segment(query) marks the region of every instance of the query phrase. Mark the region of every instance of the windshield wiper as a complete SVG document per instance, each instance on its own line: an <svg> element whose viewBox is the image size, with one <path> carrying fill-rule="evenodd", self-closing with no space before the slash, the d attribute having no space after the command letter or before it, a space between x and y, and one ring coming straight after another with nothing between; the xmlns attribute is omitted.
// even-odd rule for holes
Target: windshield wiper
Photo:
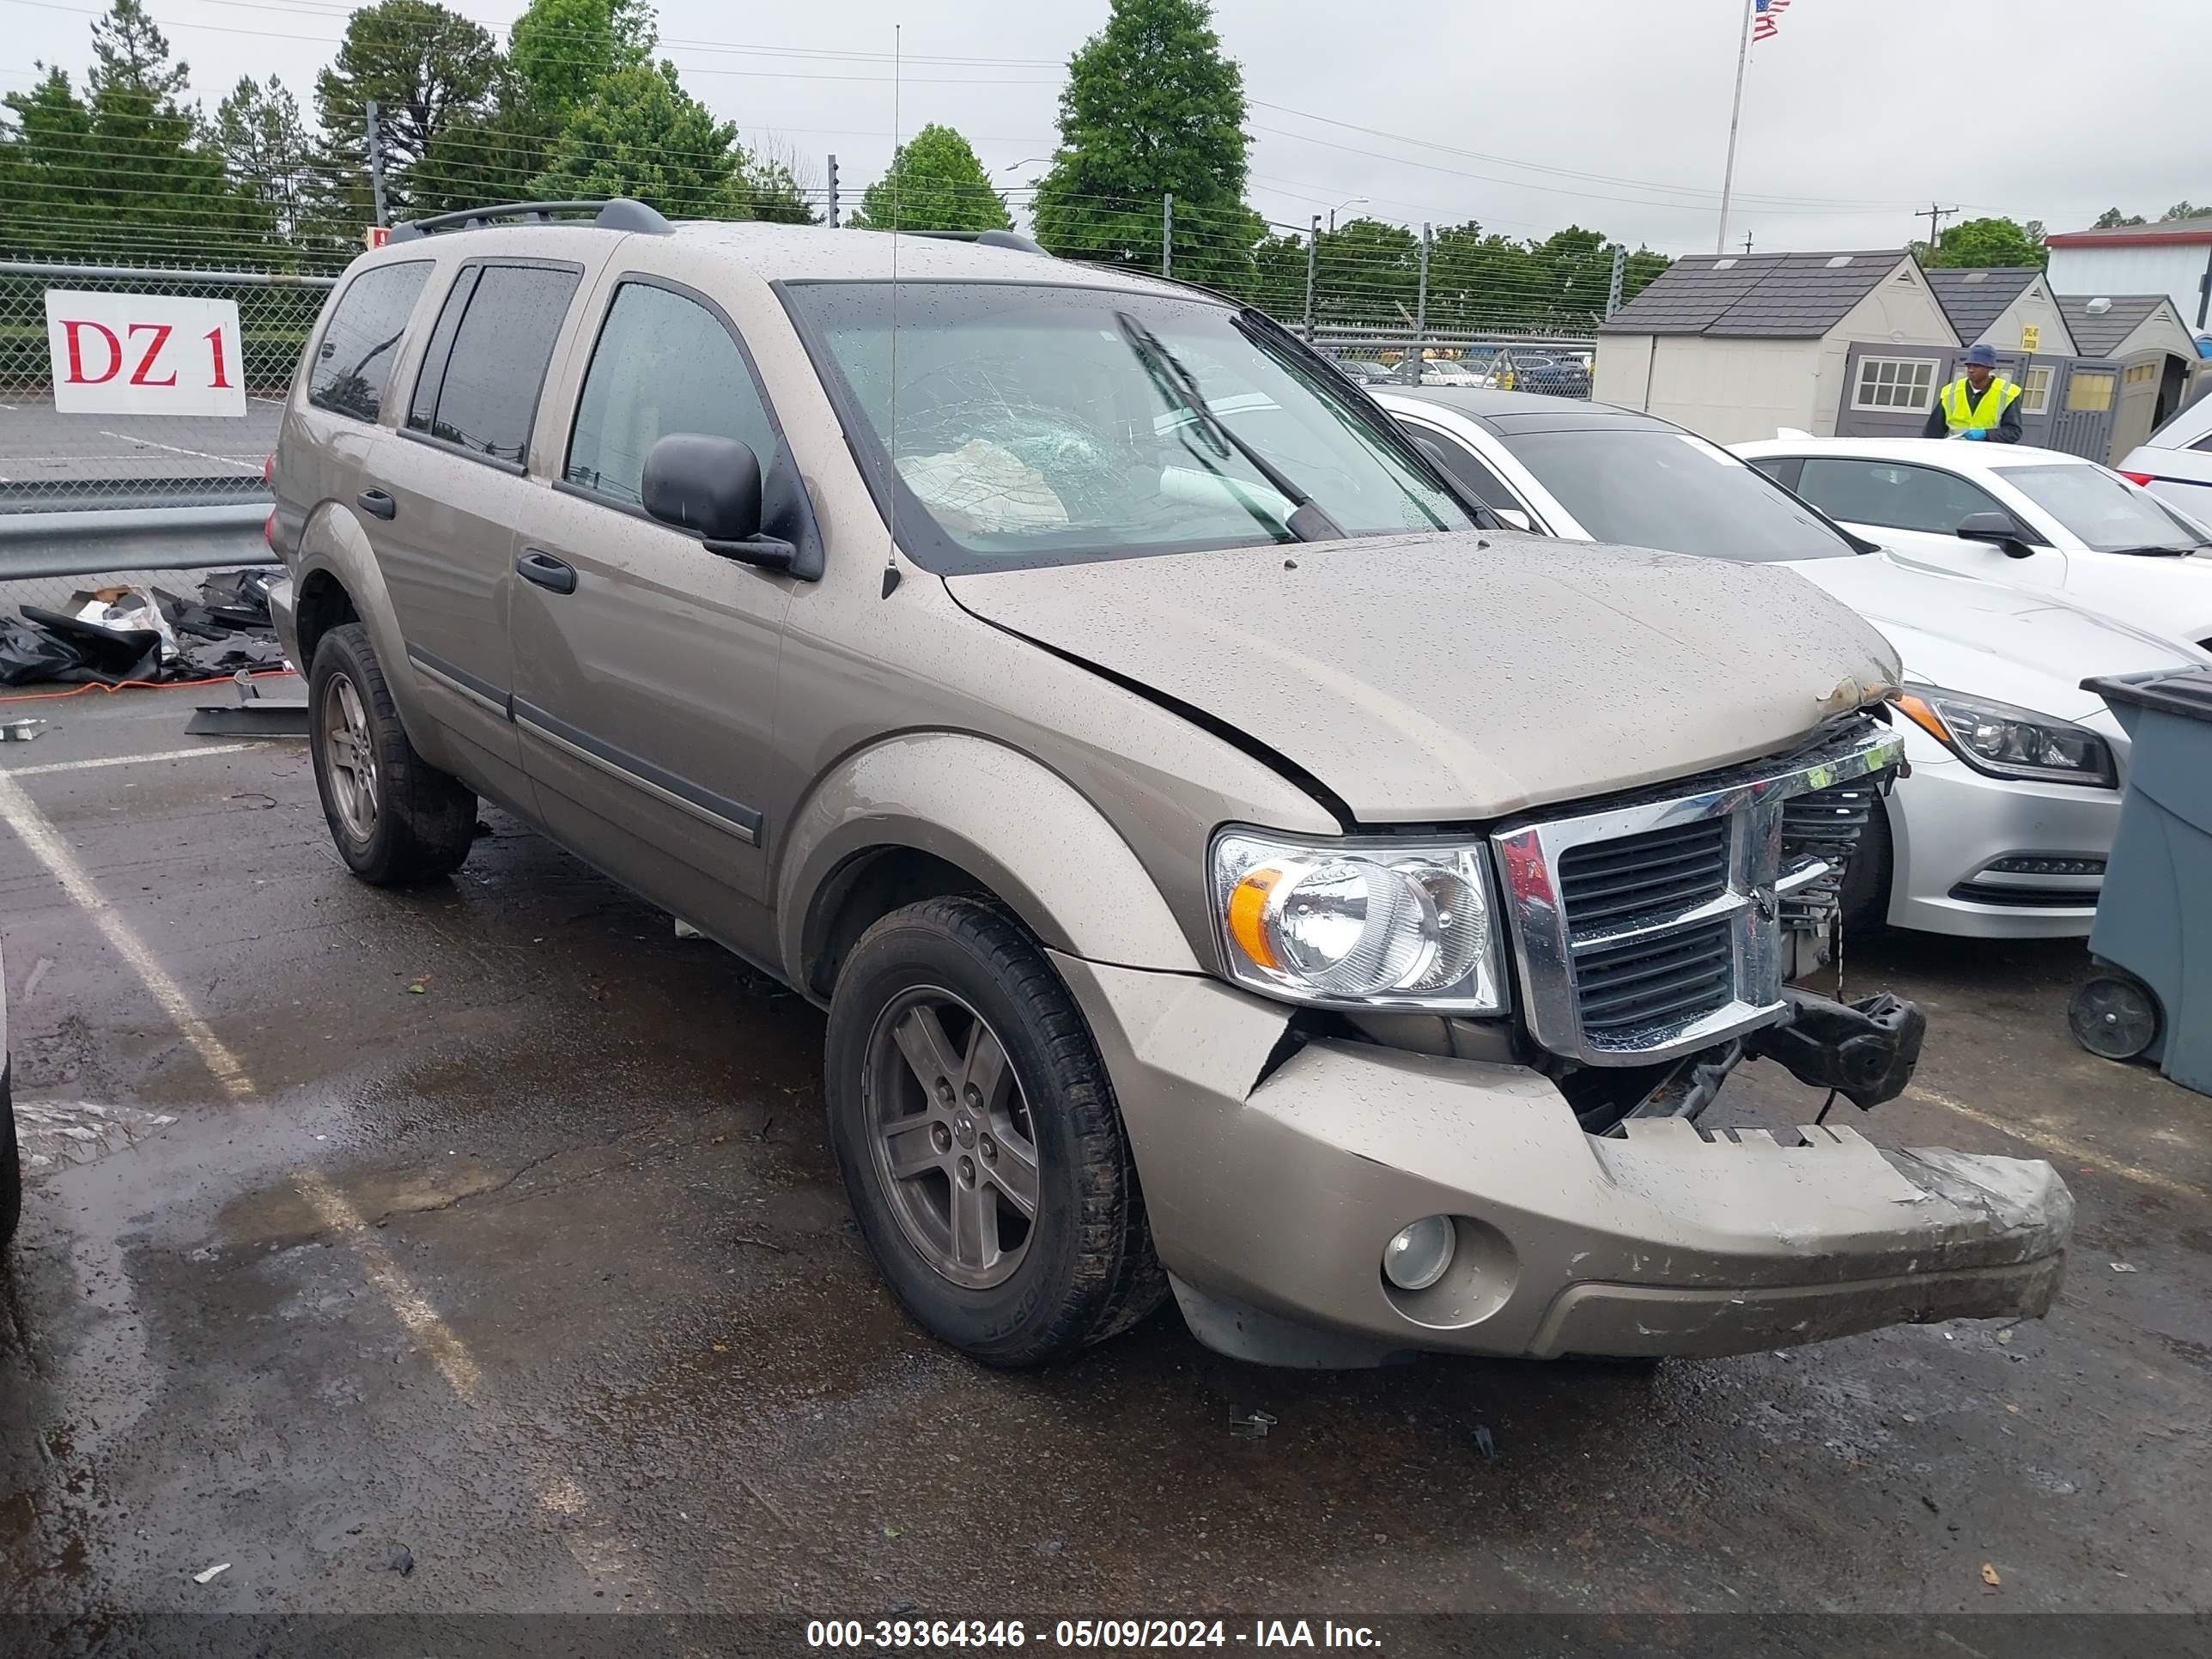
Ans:
<svg viewBox="0 0 2212 1659"><path fill-rule="evenodd" d="M2207 544L2198 544L2194 545L2151 544L2110 550L2113 553L2122 556L2160 556L2183 557L2204 550Z"/></svg>
<svg viewBox="0 0 2212 1659"><path fill-rule="evenodd" d="M1314 499L1255 449L1229 428L1207 404L1189 374L1156 337L1130 313L1116 311L1115 320L1122 336L1164 390L1180 400L1213 441L1218 453L1225 456L1231 448L1258 471L1271 488L1293 505L1285 526L1301 542L1343 539L1346 533Z"/></svg>

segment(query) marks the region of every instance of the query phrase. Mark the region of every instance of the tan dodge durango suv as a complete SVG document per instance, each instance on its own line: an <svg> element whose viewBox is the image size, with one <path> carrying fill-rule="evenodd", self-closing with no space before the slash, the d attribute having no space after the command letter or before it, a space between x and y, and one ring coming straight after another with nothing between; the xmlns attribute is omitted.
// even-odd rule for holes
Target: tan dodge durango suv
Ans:
<svg viewBox="0 0 2212 1659"><path fill-rule="evenodd" d="M291 386L273 469L282 635L309 678L314 770L338 851L370 883L436 879L461 864L483 797L826 1008L828 1129L860 1224L892 1291L938 1337L990 1364L1041 1364L1126 1328L1170 1296L1205 1343L1270 1363L1358 1365L1427 1349L1526 1356L1711 1354L1818 1340L1900 1321L2043 1313L2058 1285L2072 1204L2046 1164L1875 1146L1824 1109L1890 1098L1911 1075L1923 1018L1890 996L1844 1006L1789 987L1790 960L1824 926L1857 827L1900 754L1882 711L1898 666L1875 632L1784 569L1531 538L1498 527L1346 380L1265 316L1191 287L1056 260L1006 233L962 240L755 224L679 224L625 201L489 209L402 227L335 289ZM1735 1065L1765 1059L1812 1086L1799 1134L1708 1133L1695 1121Z"/></svg>

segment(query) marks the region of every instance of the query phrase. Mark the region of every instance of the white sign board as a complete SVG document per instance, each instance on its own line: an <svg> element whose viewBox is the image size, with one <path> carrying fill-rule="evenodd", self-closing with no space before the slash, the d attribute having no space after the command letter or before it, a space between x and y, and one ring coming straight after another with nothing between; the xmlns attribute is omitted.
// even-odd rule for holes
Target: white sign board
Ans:
<svg viewBox="0 0 2212 1659"><path fill-rule="evenodd" d="M45 296L56 409L63 413L148 413L199 416L244 416L246 409L237 306L230 300L48 289Z"/></svg>

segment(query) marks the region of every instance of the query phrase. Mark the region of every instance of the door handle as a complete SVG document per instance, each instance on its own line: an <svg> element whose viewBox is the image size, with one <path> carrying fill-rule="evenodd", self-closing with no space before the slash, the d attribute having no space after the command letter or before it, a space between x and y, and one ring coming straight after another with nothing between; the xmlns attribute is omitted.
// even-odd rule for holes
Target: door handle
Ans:
<svg viewBox="0 0 2212 1659"><path fill-rule="evenodd" d="M395 517L397 504L395 499L388 493L380 489L371 488L361 491L357 497L357 503L362 509L381 520L389 520Z"/></svg>
<svg viewBox="0 0 2212 1659"><path fill-rule="evenodd" d="M574 592L577 586L577 576L573 566L537 550L526 550L516 558L514 568L517 574L533 584L554 592L566 594Z"/></svg>

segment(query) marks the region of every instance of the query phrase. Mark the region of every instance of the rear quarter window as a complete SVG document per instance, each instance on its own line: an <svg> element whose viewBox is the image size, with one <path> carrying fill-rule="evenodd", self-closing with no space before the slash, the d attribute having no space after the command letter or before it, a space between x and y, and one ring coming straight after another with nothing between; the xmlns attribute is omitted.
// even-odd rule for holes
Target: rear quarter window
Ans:
<svg viewBox="0 0 2212 1659"><path fill-rule="evenodd" d="M372 423L379 418L410 319L432 268L429 261L411 261L380 266L359 274L340 295L316 349L309 374L308 401L316 407Z"/></svg>

